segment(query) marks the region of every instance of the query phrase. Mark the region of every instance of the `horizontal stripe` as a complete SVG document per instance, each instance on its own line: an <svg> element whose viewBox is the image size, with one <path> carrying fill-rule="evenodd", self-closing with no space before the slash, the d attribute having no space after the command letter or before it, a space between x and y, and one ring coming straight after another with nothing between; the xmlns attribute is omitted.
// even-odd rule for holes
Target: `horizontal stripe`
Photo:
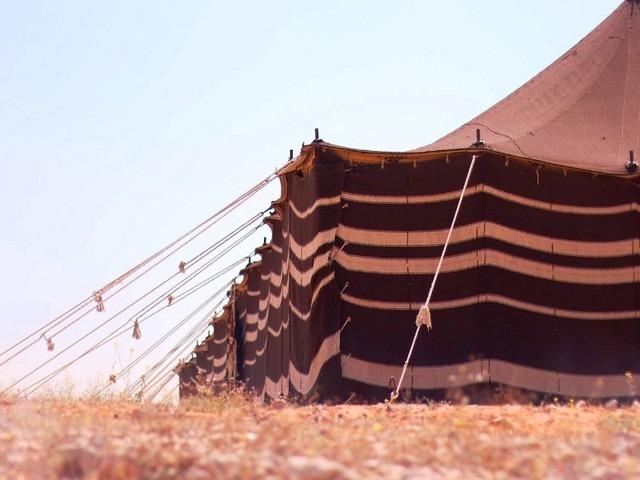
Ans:
<svg viewBox="0 0 640 480"><path fill-rule="evenodd" d="M522 196L512 193L484 184L469 186L465 193L465 198L481 193L485 193L500 199L521 205L542 210L581 215L608 215L629 212L640 212L640 206L636 201L612 206L586 206L551 203ZM428 195L406 195L400 196L360 194L346 191L341 194L344 201L373 204L430 204L458 200L460 193L460 189L450 192Z"/></svg>
<svg viewBox="0 0 640 480"><path fill-rule="evenodd" d="M318 250L325 244L333 244L335 240L336 228L332 228L327 230L319 232L314 236L314 238L307 243L303 244L298 243L293 236L289 236L289 253L295 255L299 261L304 261L315 255Z"/></svg>
<svg viewBox="0 0 640 480"><path fill-rule="evenodd" d="M631 239L637 236L638 212L624 212L617 214L593 216L577 215L548 210L530 208L490 196L476 196L469 198L465 198L457 220L459 226L488 221L537 235L567 240L616 241ZM340 223L350 227L374 230L401 231L417 231L444 230L449 228L457 202L451 202L426 205L414 204L392 205L374 205L351 203L340 218Z"/></svg>
<svg viewBox="0 0 640 480"><path fill-rule="evenodd" d="M314 305L321 290L327 285L334 281L335 277L334 272L330 272L330 274L320 280L313 291L311 301L309 305L309 309L305 312L301 311L290 301L289 307L296 316L303 321L307 321L308 320Z"/></svg>
<svg viewBox="0 0 640 480"><path fill-rule="evenodd" d="M272 380L268 375L265 378L264 389L264 393L273 399L277 399L288 396L289 392L289 381L287 377L282 374L277 381Z"/></svg>
<svg viewBox="0 0 640 480"><path fill-rule="evenodd" d="M329 360L340 353L339 347L340 345L340 332L336 333L324 339L320 347L312 360L307 374L298 371L292 361L289 364L289 371L290 381L295 390L306 396L314 387L321 369Z"/></svg>
<svg viewBox="0 0 640 480"><path fill-rule="evenodd" d="M602 398L611 397L627 397L635 395L634 389L630 384L630 378L637 377L640 373L633 373L628 378L626 374L614 375L581 375L567 374L534 368L494 359L482 359L454 365L428 367L424 366L408 368L402 387L415 390L443 389L489 382L499 383L529 390L572 397ZM347 355L341 355L341 364L343 377L370 385L388 387L399 379L402 369L402 365L388 365L364 361Z"/></svg>
<svg viewBox="0 0 640 480"><path fill-rule="evenodd" d="M299 220L305 219L313 214L315 210L321 207L336 205L341 203L341 195L337 195L332 197L318 198L312 205L307 208L303 210L299 210L296 206L292 200L288 204L291 210Z"/></svg>
<svg viewBox="0 0 640 480"><path fill-rule="evenodd" d="M280 274L273 274L270 278L270 282L273 287L280 287L283 285L283 281L287 276L295 281L298 286L303 288L309 286L315 274L323 267L328 264L332 252L327 252L315 257L313 263L309 269L303 271L299 270L295 264L291 263L287 263L283 264L283 272ZM280 296L283 297L287 297L288 289L288 283L287 283L284 290Z"/></svg>
<svg viewBox="0 0 640 480"><path fill-rule="evenodd" d="M256 358L262 357L265 352L267 348L267 342L265 341L263 346L259 349L256 349Z"/></svg>
<svg viewBox="0 0 640 480"><path fill-rule="evenodd" d="M609 285L635 283L636 279L636 267L601 269L580 268L555 265L525 259L490 249L481 249L475 252L445 257L440 273L457 272L487 265L532 277L560 282L589 285ZM336 260L346 270L370 273L376 273L393 275L420 274L434 274L439 258L427 258L389 259L351 255L344 250L337 253Z"/></svg>
<svg viewBox="0 0 640 480"><path fill-rule="evenodd" d="M640 251L640 239L636 238L621 241L605 242L572 241L538 235L490 222L479 221L474 223L454 228L451 235L450 244L461 243L484 237L489 237L522 247L548 253L573 256L598 257L613 257L634 254ZM361 229L347 226L340 224L337 231L337 236L351 244L356 244L385 247L420 247L441 246L445 243L449 229L421 231L390 231Z"/></svg>
<svg viewBox="0 0 640 480"><path fill-rule="evenodd" d="M429 308L434 311L454 309L484 303L493 303L553 317L580 320L619 320L640 318L638 310L601 312L579 311L553 308L531 303L525 302L494 294L482 294L465 298L448 301L430 301ZM344 292L341 295L343 301L362 307L380 310L390 310L413 311L417 312L422 303L418 302L386 302L359 298Z"/></svg>

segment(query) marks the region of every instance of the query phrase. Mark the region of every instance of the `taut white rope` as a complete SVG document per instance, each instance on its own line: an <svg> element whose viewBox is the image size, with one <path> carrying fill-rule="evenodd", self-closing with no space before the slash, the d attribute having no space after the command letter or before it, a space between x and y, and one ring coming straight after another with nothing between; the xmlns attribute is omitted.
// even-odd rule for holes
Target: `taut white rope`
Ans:
<svg viewBox="0 0 640 480"><path fill-rule="evenodd" d="M413 353L420 329L420 326L424 324L429 331L432 327L429 305L434 289L446 252L461 206L474 166L477 156L473 154L469 168L458 202L443 248L425 303L421 306L416 318L416 330L400 377L397 384L396 388L392 393L390 397L390 402L395 401L398 397L408 366L410 360Z"/></svg>

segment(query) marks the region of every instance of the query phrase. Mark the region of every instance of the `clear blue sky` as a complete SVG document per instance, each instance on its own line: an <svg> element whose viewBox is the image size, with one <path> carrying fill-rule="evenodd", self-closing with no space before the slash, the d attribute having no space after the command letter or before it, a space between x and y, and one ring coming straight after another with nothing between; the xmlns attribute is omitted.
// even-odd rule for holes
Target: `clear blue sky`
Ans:
<svg viewBox="0 0 640 480"><path fill-rule="evenodd" d="M404 150L428 144L494 104L569 49L617 7L621 0L594 0L380 1L376 0L329 2L312 1L234 2L188 1L42 2L28 1L0 1L0 249L3 258L0 270L0 350L32 331L192 227L285 162L292 147L297 154L301 143L313 141L313 129L318 126L324 141L367 149ZM0 385L47 356L44 346L21 361L0 367ZM108 371L114 355L110 350L92 363L92 369ZM266 206L277 193L273 189L245 214ZM120 349L141 348L127 336ZM171 322L156 326L160 334Z"/></svg>

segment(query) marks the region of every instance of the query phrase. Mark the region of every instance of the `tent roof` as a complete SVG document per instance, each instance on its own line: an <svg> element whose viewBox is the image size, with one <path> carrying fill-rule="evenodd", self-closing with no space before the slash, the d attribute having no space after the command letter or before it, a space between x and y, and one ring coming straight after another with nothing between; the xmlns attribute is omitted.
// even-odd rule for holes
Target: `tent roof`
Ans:
<svg viewBox="0 0 640 480"><path fill-rule="evenodd" d="M428 152L467 149L476 141L476 129L480 129L486 149L500 153L568 167L613 174L627 174L625 163L629 161L629 151L634 150L636 161L640 155L640 7L637 0L626 0L608 18L574 47L531 80L500 102L475 118L439 140L416 151Z"/></svg>

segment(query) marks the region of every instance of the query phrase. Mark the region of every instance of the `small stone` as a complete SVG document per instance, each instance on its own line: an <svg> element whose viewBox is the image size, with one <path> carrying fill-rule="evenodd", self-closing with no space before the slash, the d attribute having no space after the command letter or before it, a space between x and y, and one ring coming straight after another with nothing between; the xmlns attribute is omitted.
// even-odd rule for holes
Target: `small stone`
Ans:
<svg viewBox="0 0 640 480"><path fill-rule="evenodd" d="M279 410L283 409L287 406L287 402L283 399L275 399L271 404L271 408L274 409Z"/></svg>

